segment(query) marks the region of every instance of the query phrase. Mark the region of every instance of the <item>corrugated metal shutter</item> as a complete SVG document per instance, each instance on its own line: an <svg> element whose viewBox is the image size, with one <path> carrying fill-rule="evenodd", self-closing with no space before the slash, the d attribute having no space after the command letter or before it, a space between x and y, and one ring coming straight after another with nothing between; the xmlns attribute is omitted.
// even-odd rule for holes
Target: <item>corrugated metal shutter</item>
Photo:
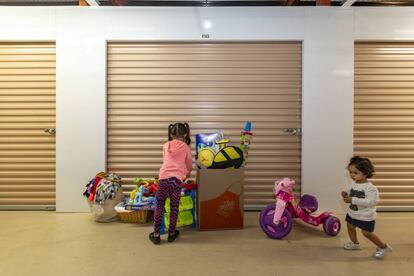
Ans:
<svg viewBox="0 0 414 276"><path fill-rule="evenodd" d="M55 43L0 43L0 209L23 209L54 208L55 204L55 136L43 132L45 128L55 128Z"/></svg>
<svg viewBox="0 0 414 276"><path fill-rule="evenodd" d="M238 145L240 132L246 119L252 121L254 136L249 156L245 180L245 207L250 208L259 207L274 200L272 192L274 180L285 176L294 177L297 181L297 192L300 192L301 164L301 137L289 135L282 130L286 128L301 128L301 43L284 43L108 43L108 134L107 167L109 171L119 173L129 185L135 176L148 177L157 176L162 160L162 147L167 138L167 126L175 121L189 122L193 134L221 131Z"/></svg>
<svg viewBox="0 0 414 276"><path fill-rule="evenodd" d="M378 171L373 179L373 183L379 188L381 200L379 206L381 210L414 210L414 78L414 43L355 43L355 105L354 148L355 154L366 156L371 158Z"/></svg>

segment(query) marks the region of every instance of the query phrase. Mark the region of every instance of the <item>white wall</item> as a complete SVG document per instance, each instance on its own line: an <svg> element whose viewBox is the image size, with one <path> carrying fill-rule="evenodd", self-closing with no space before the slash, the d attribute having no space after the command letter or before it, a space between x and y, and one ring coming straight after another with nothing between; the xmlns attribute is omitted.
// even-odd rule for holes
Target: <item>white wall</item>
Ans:
<svg viewBox="0 0 414 276"><path fill-rule="evenodd" d="M414 41L414 8L403 7L383 8L369 8L361 8L355 9L354 16L355 25L354 32L354 36L355 40L360 41Z"/></svg>
<svg viewBox="0 0 414 276"><path fill-rule="evenodd" d="M303 131L302 144L302 193L317 195L320 210L332 210L343 212L339 194L346 186L346 179L345 168L353 150L353 42L353 15L350 9L332 9L326 7L306 10L305 36L303 46L303 110L302 127Z"/></svg>
<svg viewBox="0 0 414 276"><path fill-rule="evenodd" d="M98 9L76 9L71 8L57 10L56 17L56 51L57 55L56 96L56 128L57 132L56 139L56 205L57 211L67 212L76 211L86 211L87 207L82 196L85 184L99 171L105 171L106 164L105 160L106 156L106 43L104 37L104 13Z"/></svg>
<svg viewBox="0 0 414 276"><path fill-rule="evenodd" d="M122 40L137 41L207 41L200 36L204 33L210 33L210 41L279 41L288 40L303 41L303 143L302 148L303 192L314 194L319 198L321 210L329 209L343 211L338 194L347 182L345 167L352 151L353 93L353 37L360 39L409 39L414 36L411 27L413 23L413 9L406 8L402 9L345 9L333 7L193 8L76 7L23 8L19 7L1 7L0 12L0 41L35 40L47 40L56 41L57 59L57 127L57 157L56 162L57 212L87 211L87 207L81 195L87 180L98 171L105 170L106 72L106 41ZM212 23L210 30L205 27L205 21ZM382 29L375 24L382 24ZM385 17L386 23L381 23Z"/></svg>

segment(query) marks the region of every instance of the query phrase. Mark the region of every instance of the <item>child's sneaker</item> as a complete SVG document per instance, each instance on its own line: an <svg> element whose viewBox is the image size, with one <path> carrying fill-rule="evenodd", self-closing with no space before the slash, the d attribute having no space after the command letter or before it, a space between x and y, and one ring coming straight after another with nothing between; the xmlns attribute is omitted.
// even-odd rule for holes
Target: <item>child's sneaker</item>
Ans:
<svg viewBox="0 0 414 276"><path fill-rule="evenodd" d="M161 240L160 235L155 233L156 232L153 232L149 234L149 238L153 243L157 245L160 244Z"/></svg>
<svg viewBox="0 0 414 276"><path fill-rule="evenodd" d="M385 248L377 248L376 252L374 253L373 257L377 259L382 259L386 257L387 255L393 251L392 247L389 245L387 243Z"/></svg>
<svg viewBox="0 0 414 276"><path fill-rule="evenodd" d="M180 234L179 230L175 230L173 234L168 234L168 242L171 242L175 241L175 240L179 235Z"/></svg>
<svg viewBox="0 0 414 276"><path fill-rule="evenodd" d="M352 241L350 242L349 242L343 245L343 249L350 251L355 250L361 250L360 244L359 243L357 244L352 242Z"/></svg>

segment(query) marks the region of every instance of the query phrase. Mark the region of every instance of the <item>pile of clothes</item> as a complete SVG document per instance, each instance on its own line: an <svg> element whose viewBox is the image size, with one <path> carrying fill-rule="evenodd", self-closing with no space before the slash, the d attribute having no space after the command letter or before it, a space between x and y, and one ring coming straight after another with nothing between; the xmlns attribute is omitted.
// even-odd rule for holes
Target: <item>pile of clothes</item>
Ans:
<svg viewBox="0 0 414 276"><path fill-rule="evenodd" d="M117 197L118 193L121 188L121 178L117 175L113 173L107 174L103 172L99 172L93 179L92 178L86 186L86 190L83 194L88 200L90 202L94 202L100 204L104 204L107 199L113 199Z"/></svg>

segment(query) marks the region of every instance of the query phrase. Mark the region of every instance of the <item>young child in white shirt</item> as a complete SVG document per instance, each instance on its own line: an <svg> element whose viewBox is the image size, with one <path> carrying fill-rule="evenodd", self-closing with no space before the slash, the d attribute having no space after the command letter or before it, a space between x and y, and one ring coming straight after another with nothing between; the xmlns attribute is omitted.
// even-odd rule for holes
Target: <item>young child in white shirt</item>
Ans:
<svg viewBox="0 0 414 276"><path fill-rule="evenodd" d="M370 182L366 179L372 177L375 171L372 163L368 158L364 158L357 156L352 157L348 166L349 174L353 181L352 185L347 191L343 191L341 195L342 195L344 202L350 204L346 217L348 233L351 241L342 247L346 250L360 250L361 248L357 237L356 228L360 228L363 235L377 246L376 250L373 255L373 258L382 259L392 251L392 247L385 243L374 233L376 213L376 206L379 200L379 193L377 188Z"/></svg>

